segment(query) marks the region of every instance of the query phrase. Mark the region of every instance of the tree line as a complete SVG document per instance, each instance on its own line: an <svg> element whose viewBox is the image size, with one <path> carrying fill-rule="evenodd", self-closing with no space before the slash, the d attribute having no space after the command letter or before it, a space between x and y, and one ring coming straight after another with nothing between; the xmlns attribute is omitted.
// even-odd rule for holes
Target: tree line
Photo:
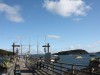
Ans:
<svg viewBox="0 0 100 75"><path fill-rule="evenodd" d="M8 56L13 55L13 52L2 49L0 49L0 56Z"/></svg>

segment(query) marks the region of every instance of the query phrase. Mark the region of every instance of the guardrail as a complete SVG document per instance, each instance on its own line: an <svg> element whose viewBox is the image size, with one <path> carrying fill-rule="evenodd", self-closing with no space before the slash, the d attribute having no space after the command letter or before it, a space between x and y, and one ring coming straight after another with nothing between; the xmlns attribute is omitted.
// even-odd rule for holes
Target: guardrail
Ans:
<svg viewBox="0 0 100 75"><path fill-rule="evenodd" d="M16 64L14 64L14 75L21 75L20 69L20 65Z"/></svg>
<svg viewBox="0 0 100 75"><path fill-rule="evenodd" d="M98 73L94 71L94 65L93 67L91 66L87 66L79 65L71 64L67 63L59 62L48 64L41 62L35 62L35 63L31 61L31 62L30 66L33 67L37 68L37 69L42 71L43 72L47 74L45 75L100 75L100 72ZM98 68L100 71L100 67L95 67Z"/></svg>
<svg viewBox="0 0 100 75"><path fill-rule="evenodd" d="M93 71L93 67L92 66L90 67L88 66L78 65L66 63L56 62L58 63L54 63L48 64L45 66L49 65L49 67L50 67L56 71L57 72L58 72L62 75L70 74L73 75L100 75L100 73L98 74ZM99 66L98 69L100 68ZM55 69L56 69L57 70L55 70Z"/></svg>

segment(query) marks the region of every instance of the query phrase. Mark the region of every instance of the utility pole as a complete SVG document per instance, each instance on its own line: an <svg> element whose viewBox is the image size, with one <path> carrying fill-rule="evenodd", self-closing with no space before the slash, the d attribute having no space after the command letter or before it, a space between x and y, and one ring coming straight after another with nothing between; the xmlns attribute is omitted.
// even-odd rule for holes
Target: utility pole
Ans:
<svg viewBox="0 0 100 75"><path fill-rule="evenodd" d="M13 58L15 54L15 49L14 51L15 47L20 47L20 45L15 45L15 44L14 42L12 46L13 48Z"/></svg>
<svg viewBox="0 0 100 75"><path fill-rule="evenodd" d="M46 47L44 47L44 51L46 54ZM45 46L46 44L46 34L45 36Z"/></svg>
<svg viewBox="0 0 100 75"><path fill-rule="evenodd" d="M30 58L30 48L31 46L29 42L29 44L29 60Z"/></svg>
<svg viewBox="0 0 100 75"><path fill-rule="evenodd" d="M29 43L29 56L30 54L30 49L31 45Z"/></svg>
<svg viewBox="0 0 100 75"><path fill-rule="evenodd" d="M47 53L49 53L49 46L50 48L49 42L47 45L41 46L45 48L47 47L48 51L47 49Z"/></svg>
<svg viewBox="0 0 100 75"><path fill-rule="evenodd" d="M49 47L50 47L49 43L47 44L48 52L49 54Z"/></svg>
<svg viewBox="0 0 100 75"><path fill-rule="evenodd" d="M37 38L37 61L38 59L38 53L39 47L38 36Z"/></svg>
<svg viewBox="0 0 100 75"><path fill-rule="evenodd" d="M22 43L21 45L21 57L22 55Z"/></svg>
<svg viewBox="0 0 100 75"><path fill-rule="evenodd" d="M19 51L17 47L16 51L17 57L18 55L18 51Z"/></svg>
<svg viewBox="0 0 100 75"><path fill-rule="evenodd" d="M13 58L15 54L14 53L14 48L15 44L14 42L12 46L13 48Z"/></svg>
<svg viewBox="0 0 100 75"><path fill-rule="evenodd" d="M49 42L47 45L41 46L45 48L44 49L48 48L47 49L47 51L45 50L45 62L48 64L52 63L51 62L51 54L49 50L50 44L49 46Z"/></svg>

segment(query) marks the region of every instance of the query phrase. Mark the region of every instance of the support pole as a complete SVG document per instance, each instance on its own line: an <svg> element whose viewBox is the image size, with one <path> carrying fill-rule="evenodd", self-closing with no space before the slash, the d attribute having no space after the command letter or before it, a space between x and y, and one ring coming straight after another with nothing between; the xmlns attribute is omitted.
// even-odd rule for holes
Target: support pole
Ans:
<svg viewBox="0 0 100 75"><path fill-rule="evenodd" d="M12 46L13 48L13 58L15 54L14 52L14 48L15 44L14 42Z"/></svg>
<svg viewBox="0 0 100 75"><path fill-rule="evenodd" d="M45 50L47 46L47 50L48 51L44 50L45 52L45 63L50 64L51 62L51 54L49 50L50 45L49 44L48 42L47 45L41 46L44 47Z"/></svg>
<svg viewBox="0 0 100 75"><path fill-rule="evenodd" d="M13 58L15 54L15 49L14 51L15 47L20 47L20 45L15 45L15 44L14 42L12 46L13 48Z"/></svg>
<svg viewBox="0 0 100 75"><path fill-rule="evenodd" d="M49 47L50 47L49 43L47 44L48 52L49 54Z"/></svg>
<svg viewBox="0 0 100 75"><path fill-rule="evenodd" d="M21 57L22 55L22 43L21 45Z"/></svg>

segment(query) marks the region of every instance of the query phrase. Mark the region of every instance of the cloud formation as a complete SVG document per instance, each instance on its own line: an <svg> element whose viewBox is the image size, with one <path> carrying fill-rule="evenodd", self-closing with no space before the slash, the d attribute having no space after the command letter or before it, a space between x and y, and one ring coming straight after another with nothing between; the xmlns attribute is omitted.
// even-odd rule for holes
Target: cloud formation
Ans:
<svg viewBox="0 0 100 75"><path fill-rule="evenodd" d="M60 36L54 35L48 35L49 38L60 39Z"/></svg>
<svg viewBox="0 0 100 75"><path fill-rule="evenodd" d="M5 14L6 18L11 21L19 23L19 22L23 22L24 21L19 12L20 11L20 7L18 6L11 6L6 4L2 2L0 2L0 12Z"/></svg>
<svg viewBox="0 0 100 75"><path fill-rule="evenodd" d="M85 5L87 4L83 1L85 0L44 0L44 5L43 3L44 8L45 8L49 11L56 14L60 15L64 17L68 17L73 15L76 16L85 16L86 15L88 10L92 8L88 5Z"/></svg>

